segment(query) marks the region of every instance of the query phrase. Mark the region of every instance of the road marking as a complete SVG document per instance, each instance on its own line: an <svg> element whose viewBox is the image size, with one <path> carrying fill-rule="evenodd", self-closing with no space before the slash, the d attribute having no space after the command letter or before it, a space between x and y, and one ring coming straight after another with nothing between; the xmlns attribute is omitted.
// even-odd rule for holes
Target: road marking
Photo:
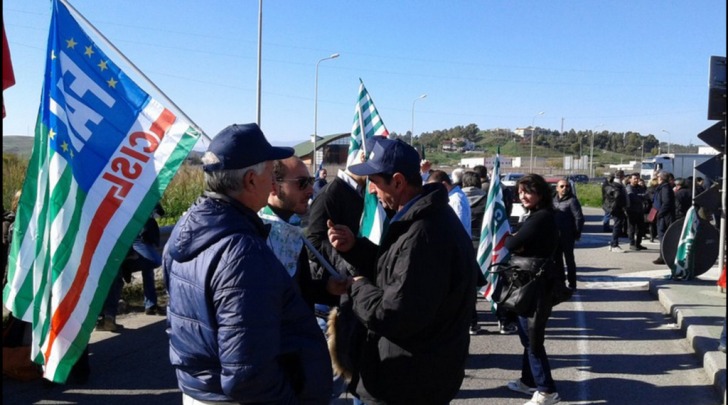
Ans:
<svg viewBox="0 0 728 405"><path fill-rule="evenodd" d="M578 295L574 295L573 299L576 315L576 321L579 332L580 338L577 342L578 351L583 365L588 363L589 345L585 312ZM589 388L588 383L591 379L590 367L579 367L579 380L582 384L577 384L578 388L578 397L580 401L585 401L590 398L589 393ZM580 289L582 284L584 283L580 283Z"/></svg>

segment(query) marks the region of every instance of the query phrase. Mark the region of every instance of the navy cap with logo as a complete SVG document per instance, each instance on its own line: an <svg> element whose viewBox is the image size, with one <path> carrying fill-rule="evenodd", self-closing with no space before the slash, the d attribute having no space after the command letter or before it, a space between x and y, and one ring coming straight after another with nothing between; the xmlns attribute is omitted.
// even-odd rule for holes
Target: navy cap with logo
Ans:
<svg viewBox="0 0 728 405"><path fill-rule="evenodd" d="M283 159L290 157L294 154L294 149L289 147L272 147L256 123L248 124L233 124L225 128L212 139L208 148L207 152L212 154L217 158L217 162L203 164L203 171L208 172L223 170L232 170L246 168L264 161Z"/></svg>
<svg viewBox="0 0 728 405"><path fill-rule="evenodd" d="M350 166L349 171L354 174L361 176L379 174L386 174L391 175L395 173L401 173L406 176L419 174L420 164L420 160L419 155L413 147L400 140L381 139L377 141L372 149L366 162L359 164Z"/></svg>

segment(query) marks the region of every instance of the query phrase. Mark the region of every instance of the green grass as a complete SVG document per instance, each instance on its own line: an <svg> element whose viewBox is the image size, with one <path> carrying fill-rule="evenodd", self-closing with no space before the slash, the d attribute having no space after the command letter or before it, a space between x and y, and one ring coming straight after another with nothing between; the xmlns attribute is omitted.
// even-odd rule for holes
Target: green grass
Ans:
<svg viewBox="0 0 728 405"><path fill-rule="evenodd" d="M593 183L589 183L585 184L576 184L576 193L580 202L582 206L598 208L602 206L601 189L601 185Z"/></svg>

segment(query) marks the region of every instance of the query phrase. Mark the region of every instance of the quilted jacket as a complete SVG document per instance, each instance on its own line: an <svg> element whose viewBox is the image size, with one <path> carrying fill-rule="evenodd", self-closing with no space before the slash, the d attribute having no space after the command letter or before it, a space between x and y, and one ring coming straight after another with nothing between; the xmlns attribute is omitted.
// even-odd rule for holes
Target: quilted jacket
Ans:
<svg viewBox="0 0 728 405"><path fill-rule="evenodd" d="M305 303L295 282L266 245L267 228L253 211L228 197L208 192L197 201L176 225L165 248L163 264L169 297L167 316L167 331L170 342L170 361L175 369L180 389L189 396L204 401L228 401L283 404L327 404L331 395L332 371L324 337L310 308Z"/></svg>

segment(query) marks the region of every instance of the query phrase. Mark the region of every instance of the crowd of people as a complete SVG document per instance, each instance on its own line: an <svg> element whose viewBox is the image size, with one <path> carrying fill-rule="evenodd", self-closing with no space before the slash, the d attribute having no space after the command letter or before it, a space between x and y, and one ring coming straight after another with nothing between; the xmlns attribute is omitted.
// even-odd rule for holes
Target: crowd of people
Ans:
<svg viewBox="0 0 728 405"><path fill-rule="evenodd" d="M463 381L471 336L481 332L475 297L487 282L476 260L491 180L484 166L449 173L434 169L408 143L384 138L367 140L368 160L363 153L328 182L326 169L320 168L315 179L291 148L271 146L256 123L229 126L214 137L202 159L206 190L175 225L161 258L158 253L160 239L155 217L164 214L158 205L130 251L100 316L97 330L115 331L117 305L123 279L136 270L142 271L146 315L166 315L171 359L185 404L260 402L326 404L346 391L361 405L409 403L446 404L456 396ZM580 240L585 221L582 207L568 178L559 179L554 191L541 175L530 173L517 180L516 191L526 213L504 242L512 256L544 261L545 275L531 310L519 313L492 305L500 334L517 334L523 347L520 376L506 384L508 389L531 397L526 405L558 403L560 399L544 344L556 285L565 284L574 292L577 286L574 246ZM621 252L619 237L628 236L630 250L642 250L644 238L661 240L668 226L692 205L692 179L672 179L670 173L660 172L648 187L637 173L627 176L619 170L602 185L605 231L611 232L610 251ZM389 216L389 227L377 245L359 233L365 193L375 194ZM169 299L167 309L157 304L153 271L162 265ZM505 207L509 216L513 199L503 187ZM657 210L654 221L645 220L651 209ZM301 217L308 216L304 229Z"/></svg>
<svg viewBox="0 0 728 405"><path fill-rule="evenodd" d="M486 282L476 258L487 199L488 179L485 167L448 173L432 169L408 143L384 138L368 140L365 149L371 152L338 172L334 179L318 188L303 162L288 148L271 146L256 124L230 125L214 138L202 159L205 176L205 192L175 225L164 253L163 267L169 296L167 318L171 360L186 404L253 402L292 403L327 403L346 390L362 404L407 403L446 404L456 396L463 381L471 337L480 331L475 295ZM577 288L573 248L585 222L580 205L565 178L554 194L542 176L530 173L517 182L518 195L528 213L506 241L507 250L524 257L548 259L547 278ZM508 388L532 397L528 404L552 404L560 401L544 347L546 325L551 313L551 283L545 283L538 293L538 303L530 313L520 314L502 309L495 311L500 333L518 333L523 349L521 377L509 383ZM365 193L375 194L389 217L389 226L378 245L359 234ZM300 227L303 215L308 215L306 228ZM570 243L559 244L559 233Z"/></svg>
<svg viewBox="0 0 728 405"><path fill-rule="evenodd" d="M693 204L694 195L698 195L705 191L703 178L697 177L693 188L693 178L676 178L668 171L658 171L647 185L638 172L625 176L624 170L618 170L613 174L607 177L602 185L602 196L604 215L603 224L605 232L611 233L610 251L620 253L625 252L619 245L619 237L629 238L629 250L646 250L641 242L649 236L649 241L661 243L666 232L672 223L685 217L688 210ZM659 265L667 264L661 254L652 263ZM702 212L708 220L711 215Z"/></svg>

